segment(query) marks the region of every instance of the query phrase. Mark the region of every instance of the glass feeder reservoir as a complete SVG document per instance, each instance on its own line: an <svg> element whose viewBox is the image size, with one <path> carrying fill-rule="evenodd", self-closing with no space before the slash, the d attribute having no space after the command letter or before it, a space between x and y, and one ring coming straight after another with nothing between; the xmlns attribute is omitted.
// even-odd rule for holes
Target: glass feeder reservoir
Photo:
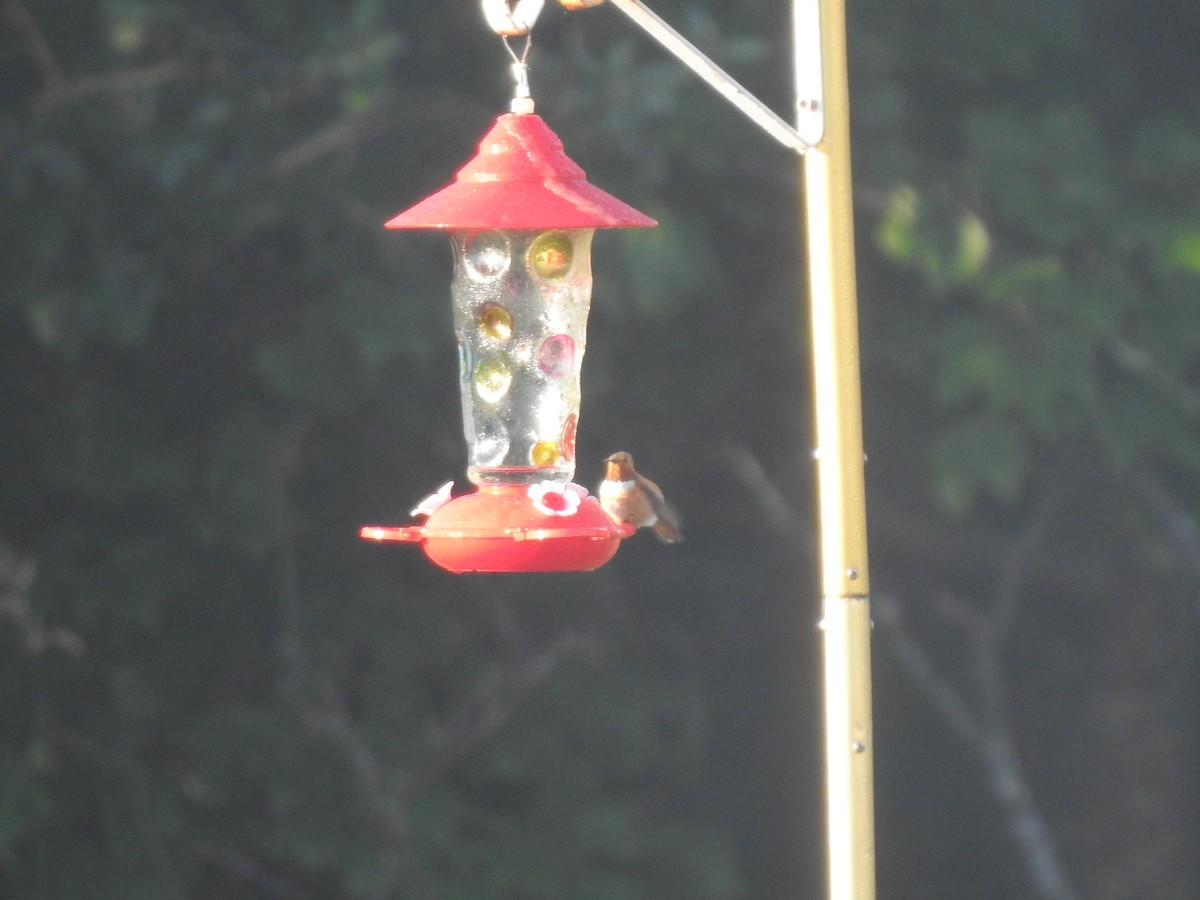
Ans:
<svg viewBox="0 0 1200 900"><path fill-rule="evenodd" d="M546 480L568 483L574 474L574 449L580 402L580 366L585 343L591 283L589 260L592 229L560 229L540 231L505 229L471 233L455 231L451 235L455 256L455 275L452 287L455 331L459 352L464 431L469 450L468 479L477 484L530 484Z"/></svg>
<svg viewBox="0 0 1200 900"><path fill-rule="evenodd" d="M468 478L479 490L450 500L441 492L413 513L429 516L423 526L362 528L367 539L421 541L431 559L453 571L539 571L592 569L609 560L630 528L613 524L583 487L572 483L580 405L580 377L591 292L590 246L596 228L652 226L656 222L587 182L584 171L566 156L558 138L536 114L503 114L480 143L479 154L460 170L454 183L386 222L388 228L444 230L449 234L455 257L451 294L458 351L464 432L468 447Z"/></svg>

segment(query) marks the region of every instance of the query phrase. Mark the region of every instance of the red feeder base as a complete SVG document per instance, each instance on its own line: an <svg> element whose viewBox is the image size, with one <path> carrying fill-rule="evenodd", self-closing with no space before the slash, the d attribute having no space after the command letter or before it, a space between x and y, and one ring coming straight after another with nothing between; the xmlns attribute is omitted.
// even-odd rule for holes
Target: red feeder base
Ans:
<svg viewBox="0 0 1200 900"><path fill-rule="evenodd" d="M555 486L543 496L538 486L486 485L474 493L455 498L434 511L422 526L363 526L359 535L366 540L421 542L429 559L451 572L517 572L592 571L610 560L615 554L622 538L630 536L637 530L631 524L616 525L591 496L569 496L577 486Z"/></svg>

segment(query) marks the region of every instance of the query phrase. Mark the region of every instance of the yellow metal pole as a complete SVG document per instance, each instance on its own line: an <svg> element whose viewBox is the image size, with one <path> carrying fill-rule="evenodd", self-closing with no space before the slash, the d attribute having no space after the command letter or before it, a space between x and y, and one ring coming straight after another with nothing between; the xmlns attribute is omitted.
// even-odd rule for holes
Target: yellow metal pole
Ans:
<svg viewBox="0 0 1200 900"><path fill-rule="evenodd" d="M850 159L849 104L846 53L845 0L794 0L798 128L787 125L639 0L609 0L767 132L804 155L805 225L807 240L813 366L821 580L823 605L829 890L830 900L874 900L875 890L873 751L871 703L870 619L860 375ZM605 0L558 0L568 10L597 6Z"/></svg>
<svg viewBox="0 0 1200 900"><path fill-rule="evenodd" d="M800 121L817 111L822 121L819 141L804 155L803 167L815 404L815 431L823 618L829 889L830 900L872 900L875 896L873 753L871 701L869 584L851 176L844 0L797 0L798 55L804 50L799 34L814 10L819 16L820 69L815 80L821 96L804 96L815 78L798 76ZM797 73L813 62L797 59Z"/></svg>

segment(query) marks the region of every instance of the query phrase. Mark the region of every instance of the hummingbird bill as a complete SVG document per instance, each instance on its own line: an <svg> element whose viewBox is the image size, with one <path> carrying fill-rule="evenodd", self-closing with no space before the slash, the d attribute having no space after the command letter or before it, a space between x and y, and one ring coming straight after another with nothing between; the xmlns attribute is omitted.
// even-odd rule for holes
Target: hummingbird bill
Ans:
<svg viewBox="0 0 1200 900"><path fill-rule="evenodd" d="M661 541L674 544L683 540L678 515L666 502L659 486L636 471L631 453L620 451L605 458L606 469L604 480L600 483L597 493L601 507L616 524L630 523L639 528L650 528Z"/></svg>

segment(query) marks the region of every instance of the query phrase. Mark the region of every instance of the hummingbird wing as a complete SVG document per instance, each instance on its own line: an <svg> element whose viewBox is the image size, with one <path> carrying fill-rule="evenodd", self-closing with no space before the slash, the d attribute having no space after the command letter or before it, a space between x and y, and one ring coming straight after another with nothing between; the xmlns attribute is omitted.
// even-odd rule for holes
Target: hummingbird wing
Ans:
<svg viewBox="0 0 1200 900"><path fill-rule="evenodd" d="M661 489L653 482L639 475L640 480L645 488L645 493L650 502L651 507L656 517L656 521L652 528L655 534L663 541L669 543L681 542L683 537L680 527L680 520L678 515L675 511L665 500Z"/></svg>

